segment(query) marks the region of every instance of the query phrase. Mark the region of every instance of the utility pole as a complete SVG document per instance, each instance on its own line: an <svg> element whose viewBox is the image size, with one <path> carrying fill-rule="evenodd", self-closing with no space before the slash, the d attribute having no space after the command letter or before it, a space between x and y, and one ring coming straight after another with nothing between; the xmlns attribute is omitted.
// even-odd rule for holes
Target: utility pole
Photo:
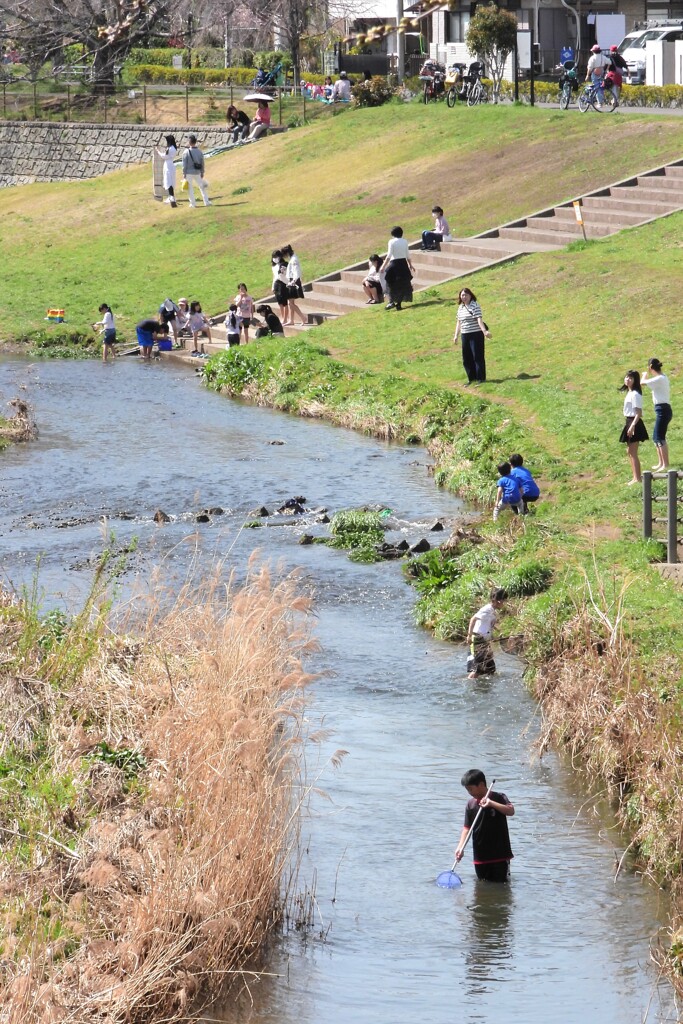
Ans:
<svg viewBox="0 0 683 1024"><path fill-rule="evenodd" d="M397 77L399 85L403 83L405 76L405 35L402 29L402 24L404 13L403 0L397 0Z"/></svg>

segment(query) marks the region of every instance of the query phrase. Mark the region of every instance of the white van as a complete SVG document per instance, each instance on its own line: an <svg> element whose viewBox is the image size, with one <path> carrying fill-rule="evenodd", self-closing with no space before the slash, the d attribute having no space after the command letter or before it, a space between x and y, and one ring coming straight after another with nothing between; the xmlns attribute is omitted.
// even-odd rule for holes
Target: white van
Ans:
<svg viewBox="0 0 683 1024"><path fill-rule="evenodd" d="M628 64L628 72L623 75L624 83L631 85L644 85L646 64L645 57L645 46L648 41L662 41L671 42L683 40L683 22L650 22L646 27L627 34L618 47L618 51Z"/></svg>

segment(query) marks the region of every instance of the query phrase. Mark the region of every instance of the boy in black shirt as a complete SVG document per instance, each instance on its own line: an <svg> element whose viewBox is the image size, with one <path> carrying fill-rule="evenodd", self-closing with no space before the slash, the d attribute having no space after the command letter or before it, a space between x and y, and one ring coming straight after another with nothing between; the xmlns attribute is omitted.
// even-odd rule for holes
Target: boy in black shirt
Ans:
<svg viewBox="0 0 683 1024"><path fill-rule="evenodd" d="M473 832L473 859L478 879L495 882L507 882L509 873L509 861L513 858L508 833L507 817L515 815L514 807L504 793L492 791L487 797L488 789L484 773L479 770L473 769L466 772L460 782L467 790L471 797L466 806L464 825L455 854L456 863L462 859L466 840L480 808L482 809Z"/></svg>

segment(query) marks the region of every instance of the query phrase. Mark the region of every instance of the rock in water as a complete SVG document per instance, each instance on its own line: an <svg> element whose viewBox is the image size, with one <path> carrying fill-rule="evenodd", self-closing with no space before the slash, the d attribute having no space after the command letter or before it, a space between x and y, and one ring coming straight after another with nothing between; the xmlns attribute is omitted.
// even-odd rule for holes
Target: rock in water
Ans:
<svg viewBox="0 0 683 1024"><path fill-rule="evenodd" d="M154 521L159 524L163 523L167 523L171 521L170 516L160 509L157 509L153 517Z"/></svg>
<svg viewBox="0 0 683 1024"><path fill-rule="evenodd" d="M264 506L250 510L249 515L255 517L266 517L270 516L270 511Z"/></svg>
<svg viewBox="0 0 683 1024"><path fill-rule="evenodd" d="M199 523L207 523L211 521L208 512L204 511L196 515L195 521Z"/></svg>
<svg viewBox="0 0 683 1024"><path fill-rule="evenodd" d="M433 524L430 528L430 532L444 531L444 526L441 521L437 520Z"/></svg>
<svg viewBox="0 0 683 1024"><path fill-rule="evenodd" d="M430 550L431 546L426 539L422 538L414 544L409 547L410 554L416 554L423 553Z"/></svg>

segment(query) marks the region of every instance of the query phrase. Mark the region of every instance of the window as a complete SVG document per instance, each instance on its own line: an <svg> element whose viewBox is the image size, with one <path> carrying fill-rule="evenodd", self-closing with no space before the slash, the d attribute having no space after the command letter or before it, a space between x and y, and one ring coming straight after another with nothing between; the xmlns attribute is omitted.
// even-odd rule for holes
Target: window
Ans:
<svg viewBox="0 0 683 1024"><path fill-rule="evenodd" d="M466 38L466 34L469 27L470 17L470 13L449 13L447 16L447 26L446 24L447 37L446 41L452 43L464 43Z"/></svg>
<svg viewBox="0 0 683 1024"><path fill-rule="evenodd" d="M518 24L518 30L530 30L532 22L531 21L532 11L522 9L515 12Z"/></svg>

